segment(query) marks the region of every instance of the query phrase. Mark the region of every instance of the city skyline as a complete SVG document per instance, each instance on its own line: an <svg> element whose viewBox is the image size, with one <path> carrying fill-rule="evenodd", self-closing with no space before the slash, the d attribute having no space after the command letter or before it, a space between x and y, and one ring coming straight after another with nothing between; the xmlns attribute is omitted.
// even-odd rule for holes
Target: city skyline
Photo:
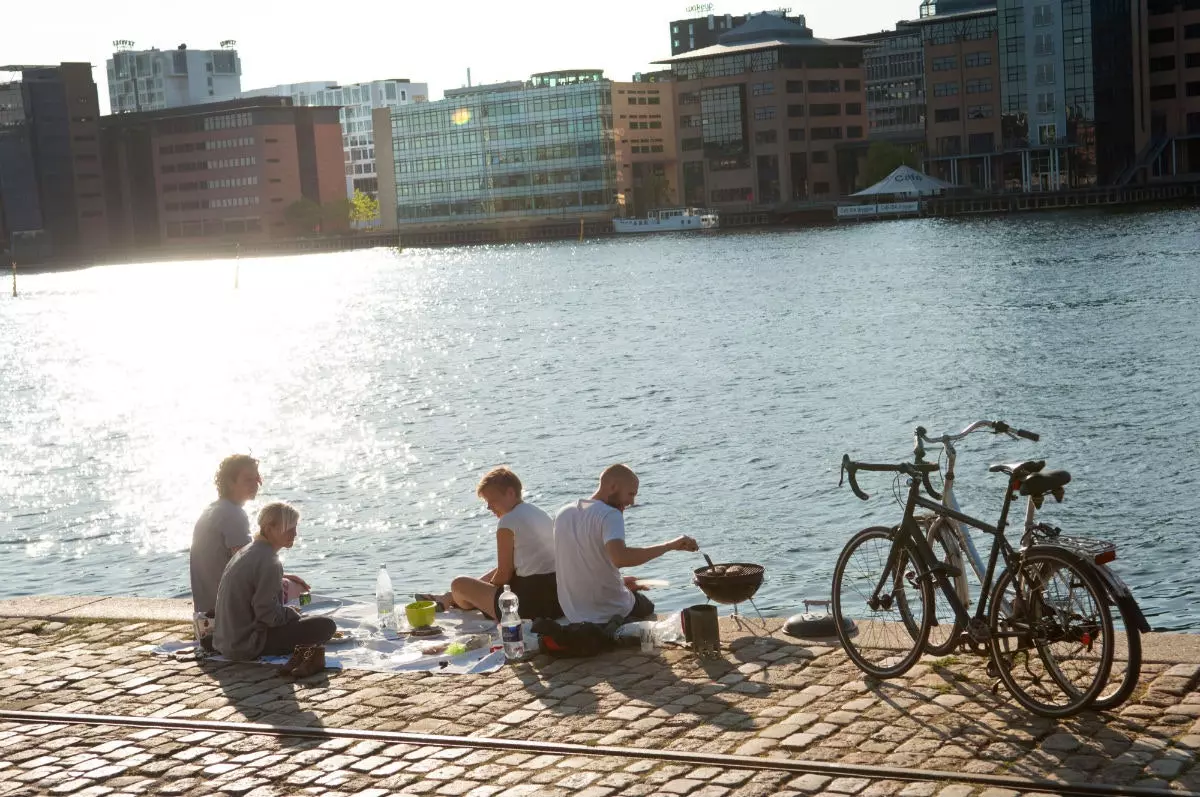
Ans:
<svg viewBox="0 0 1200 797"><path fill-rule="evenodd" d="M184 43L195 49L217 48L223 40L236 40L243 67L242 89L250 90L277 84L330 79L345 83L400 77L429 84L431 100L440 98L444 90L466 85L468 67L474 84L527 78L533 72L579 68L603 69L610 79L625 80L636 72L658 69L652 62L670 56L669 21L700 15L687 9L693 5L685 0L650 0L640 3L623 2L605 7L561 4L542 0L529 0L504 8L478 2L460 3L449 24L441 6L412 7L380 6L356 24L339 28L303 15L286 18L260 0L242 5L235 20L217 19L163 9L160 13L117 20L109 9L75 0L68 0L55 16L25 5L9 11L5 21L23 34L6 42L0 54L2 64L45 64L83 60L92 63L103 113L109 112L104 63L113 54L113 40L131 40L137 49L170 49ZM713 14L746 14L790 6L792 15L802 14L820 38L834 38L882 30L918 15L919 0L862 0L853 4L832 0L819 0L803 4L736 2L713 3ZM61 22L64 16L73 23L66 29Z"/></svg>

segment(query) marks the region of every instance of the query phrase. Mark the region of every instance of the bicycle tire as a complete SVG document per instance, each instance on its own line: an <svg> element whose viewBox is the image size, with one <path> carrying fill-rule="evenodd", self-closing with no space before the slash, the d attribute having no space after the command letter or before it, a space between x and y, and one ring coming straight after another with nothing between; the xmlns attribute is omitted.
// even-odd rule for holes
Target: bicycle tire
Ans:
<svg viewBox="0 0 1200 797"><path fill-rule="evenodd" d="M839 640L848 656L863 672L880 679L897 677L912 668L921 656L929 632L931 616L927 609L932 603L932 593L928 579L908 582L892 556L896 530L883 527L869 527L855 534L840 553L834 572L832 590L832 611ZM877 585L886 575L891 589L877 609L868 604ZM917 637L910 635L900 614L898 594L917 625ZM853 631L847 629L847 619L853 621Z"/></svg>
<svg viewBox="0 0 1200 797"><path fill-rule="evenodd" d="M1113 664L1106 687L1092 703L1092 708L1099 711L1111 711L1123 705L1134 692L1139 682L1142 659L1141 631L1118 601L1113 601L1110 595L1110 606L1116 606L1118 611L1114 616L1114 653ZM1125 668L1118 673L1116 668L1123 663ZM1116 627L1118 614L1120 618L1121 628ZM1114 677L1120 678L1114 685Z"/></svg>
<svg viewBox="0 0 1200 797"><path fill-rule="evenodd" d="M924 653L935 656L948 656L957 649L964 627L935 580L931 585L933 608L930 632L924 647ZM934 517L927 530L927 539L939 562L947 563L960 570L957 577L948 577L955 588L956 594L961 597L967 594L963 558L957 540L945 526L945 521ZM919 629L902 605L902 618L909 633L915 638ZM907 570L909 562L907 556L902 563L902 570Z"/></svg>
<svg viewBox="0 0 1200 797"><path fill-rule="evenodd" d="M988 607L991 659L1000 678L1016 701L1028 710L1045 717L1059 719L1075 714L1091 705L1107 684L1113 657L1113 624L1106 590L1088 566L1070 552L1048 546L1034 546L1023 553L1017 572L1007 568L997 580ZM1055 645L1062 645L1064 655L1074 649L1081 652L1073 666L1063 667L1067 660L1060 661ZM1027 686L1017 680L1018 657L1032 682ZM1039 661L1045 674L1033 671ZM1099 654L1093 655L1094 643L1099 642ZM1002 609L1006 605L1013 607L1011 614ZM1022 576L1023 585L1017 584L1017 573ZM1036 648L1036 659L1028 652ZM1052 703L1051 696L1060 696Z"/></svg>

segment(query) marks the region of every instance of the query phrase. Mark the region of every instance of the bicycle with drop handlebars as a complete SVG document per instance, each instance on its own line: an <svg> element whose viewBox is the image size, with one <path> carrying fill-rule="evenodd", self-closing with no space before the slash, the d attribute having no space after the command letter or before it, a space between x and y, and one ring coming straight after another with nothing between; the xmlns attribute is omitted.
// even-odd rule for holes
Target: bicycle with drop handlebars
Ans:
<svg viewBox="0 0 1200 797"><path fill-rule="evenodd" d="M1048 542L1071 549L1093 565L1093 571L1104 588L1114 622L1114 658L1107 685L1089 707L1096 710L1112 710L1123 704L1133 693L1140 678L1142 655L1141 634L1152 630L1127 584L1107 565L1117 558L1117 546L1111 542L1063 535L1060 528L1035 521L1034 514L1039 502L1028 501L1024 523L1023 546L1037 542ZM970 536L967 525L946 517L918 516L917 520L937 558L962 572L951 580L960 599L970 607L969 583L965 569L968 565L980 581L984 573L984 563ZM955 492L956 443L974 432L1015 435L1004 422L976 421L957 433L933 437L920 425L914 431L914 462L924 461L927 445L939 447L945 458L941 494L926 484L928 494L947 508L961 511ZM953 652L961 643L963 628L941 596L935 593L934 619L924 652L943 657ZM918 630L910 620L906 624L911 634Z"/></svg>
<svg viewBox="0 0 1200 797"><path fill-rule="evenodd" d="M840 553L833 575L832 609L838 636L848 656L863 672L881 679L899 676L911 669L925 651L936 614L935 589L945 601L962 633L955 641L990 659L991 668L1021 706L1051 719L1069 716L1089 706L1106 686L1114 657L1112 616L1104 589L1090 564L1076 551L1046 540L1014 550L1004 533L1011 504L1021 495L1038 507L1048 494L1060 500L1071 475L1064 471L1044 471L1045 461L1029 461L993 466L990 470L1006 474L1007 484L999 520L995 526L922 496L922 488L934 495L928 476L940 466L922 461L881 464L855 462L845 455L841 467L856 497L869 499L857 484L858 471L891 472L909 480L901 523L893 527L873 526L855 534ZM980 582L980 599L973 615L951 581L964 576L961 567L937 558L914 516L918 508L992 535L994 541ZM1036 435L995 421L993 430L1036 441Z"/></svg>

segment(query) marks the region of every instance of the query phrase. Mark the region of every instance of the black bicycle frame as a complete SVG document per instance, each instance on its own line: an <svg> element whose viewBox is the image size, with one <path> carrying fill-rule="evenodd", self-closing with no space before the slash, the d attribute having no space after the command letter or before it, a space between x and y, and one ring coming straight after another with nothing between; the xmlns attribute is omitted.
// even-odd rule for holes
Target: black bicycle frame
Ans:
<svg viewBox="0 0 1200 797"><path fill-rule="evenodd" d="M910 475L909 492L903 517L893 544L888 563L875 590L877 596L884 590L887 578L894 572L903 554L911 547L920 559L917 576L918 580L932 575L953 609L959 622L966 628L972 618L948 578L944 569L940 567L935 553L914 519L914 512L917 507L929 510L937 515L950 518L992 535L993 541L986 572L982 581L976 616L981 621L987 608L997 561L1002 558L1007 568L1015 552L1004 536L1008 512L1015 493L1007 489L999 523L994 526L920 496L921 480Z"/></svg>

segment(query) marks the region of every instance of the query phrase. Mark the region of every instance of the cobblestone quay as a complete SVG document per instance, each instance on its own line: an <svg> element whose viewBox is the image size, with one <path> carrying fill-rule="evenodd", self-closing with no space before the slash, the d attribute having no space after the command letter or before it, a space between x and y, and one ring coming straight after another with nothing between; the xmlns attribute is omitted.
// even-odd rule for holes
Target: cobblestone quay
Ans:
<svg viewBox="0 0 1200 797"><path fill-rule="evenodd" d="M0 617L0 710L253 723L478 737L479 747L463 747L345 738L301 738L240 732L17 721L0 722L0 794L352 795L419 794L482 797L528 795L692 795L699 797L814 794L1007 795L1057 791L1053 786L1008 790L971 779L976 774L1188 792L1200 790L1195 748L1200 747L1200 637L1150 635L1139 693L1115 714L1086 713L1060 723L1031 716L992 689L980 660L968 655L926 660L903 678L881 683L863 677L832 641L802 641L725 623L722 658L702 661L685 651L616 653L583 660L536 659L481 677L331 671L297 682L278 677L271 667L159 658L134 650L144 644L190 635L190 625L159 621ZM486 738L751 756L768 768L703 765L616 755L566 755L486 749ZM853 776L787 771L766 758L886 768ZM944 773L928 780L891 778L894 767Z"/></svg>

